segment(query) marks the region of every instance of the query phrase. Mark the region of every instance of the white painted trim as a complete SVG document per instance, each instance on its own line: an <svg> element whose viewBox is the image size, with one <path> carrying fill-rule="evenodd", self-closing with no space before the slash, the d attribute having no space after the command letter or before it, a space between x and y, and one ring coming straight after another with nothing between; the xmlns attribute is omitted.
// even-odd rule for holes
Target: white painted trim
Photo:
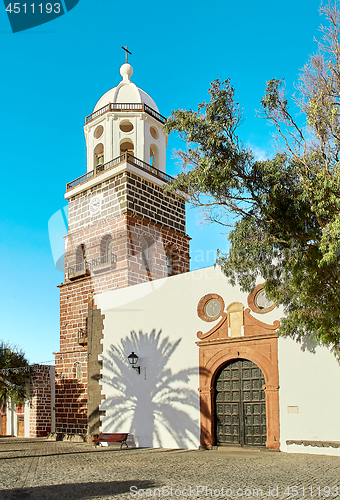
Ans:
<svg viewBox="0 0 340 500"><path fill-rule="evenodd" d="M312 454L319 455L336 456L340 456L340 448L326 447L308 446L292 444L293 445L287 445L286 453Z"/></svg>
<svg viewBox="0 0 340 500"><path fill-rule="evenodd" d="M69 191L65 193L64 197L68 200L74 196L86 191L95 186L101 184L105 181L112 178L125 171L129 171L161 187L167 183L150 174L134 166L129 164L127 161L97 176L92 178Z"/></svg>
<svg viewBox="0 0 340 500"><path fill-rule="evenodd" d="M30 437L30 399L29 397L26 401L25 399L24 408L24 437Z"/></svg>

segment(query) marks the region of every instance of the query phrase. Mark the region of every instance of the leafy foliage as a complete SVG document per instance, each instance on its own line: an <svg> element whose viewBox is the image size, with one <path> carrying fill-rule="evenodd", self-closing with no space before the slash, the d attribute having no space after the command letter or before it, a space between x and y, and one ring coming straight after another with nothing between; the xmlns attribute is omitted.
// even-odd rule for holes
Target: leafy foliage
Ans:
<svg viewBox="0 0 340 500"><path fill-rule="evenodd" d="M26 387L29 376L29 365L22 350L18 350L4 341L0 341L0 409L9 396L14 403L21 403L26 395Z"/></svg>
<svg viewBox="0 0 340 500"><path fill-rule="evenodd" d="M189 111L174 111L166 124L167 132L178 131L188 145L187 150L178 153L184 163L185 169L168 189L185 191L194 205L202 207L208 220L232 226L229 236L231 247L229 254L220 256L219 262L232 283L239 283L243 290L251 291L259 277L265 280L265 289L269 298L284 306L287 316L281 323L279 333L301 340L313 337L333 349L338 356L340 352L340 261L340 167L339 163L340 143L340 55L339 34L340 24L337 4L320 9L329 21L329 27L321 27L323 38L319 45L319 53L312 57L302 72L298 96L293 98L304 114L306 123L302 128L290 111L283 80L269 80L262 102L261 116L275 125L280 143L280 150L272 160L256 161L251 152L243 146L237 134L238 127L242 121L240 108L234 99L234 91L229 80L221 83L217 79L210 88L210 102L200 104L197 112Z"/></svg>

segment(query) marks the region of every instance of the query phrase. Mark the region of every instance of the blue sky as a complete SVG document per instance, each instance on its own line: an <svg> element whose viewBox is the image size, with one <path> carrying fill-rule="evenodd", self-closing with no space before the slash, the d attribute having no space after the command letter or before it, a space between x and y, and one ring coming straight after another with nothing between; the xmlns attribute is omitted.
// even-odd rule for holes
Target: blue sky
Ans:
<svg viewBox="0 0 340 500"><path fill-rule="evenodd" d="M310 55L316 51L315 37L322 20L319 14L319 0L274 2L270 0L178 1L163 2L149 1L80 0L79 4L67 14L45 25L15 34L11 32L4 6L0 4L1 78L1 196L2 200L0 252L2 265L0 295L0 338L22 347L31 363L53 360L52 352L59 350L59 291L55 286L64 280L62 273L55 268L49 243L48 222L51 216L66 205L64 198L65 184L86 172L86 154L83 130L84 120L101 96L120 81L119 67L125 61L121 45L126 45L133 54L129 61L134 67L133 81L152 96L162 114L168 116L174 108L196 109L198 103L206 99L210 81L231 78L238 102L243 105L245 121L240 130L240 137L259 155L271 155L273 151L271 134L273 130L265 121L255 117L267 80L285 77L288 91L293 92L300 70ZM191 236L192 269L214 264L213 250L226 248L226 238L221 227L199 225L200 214L188 209L187 233ZM179 172L179 168L173 157L173 150L182 146L178 138L170 137L168 148L167 171L172 176Z"/></svg>

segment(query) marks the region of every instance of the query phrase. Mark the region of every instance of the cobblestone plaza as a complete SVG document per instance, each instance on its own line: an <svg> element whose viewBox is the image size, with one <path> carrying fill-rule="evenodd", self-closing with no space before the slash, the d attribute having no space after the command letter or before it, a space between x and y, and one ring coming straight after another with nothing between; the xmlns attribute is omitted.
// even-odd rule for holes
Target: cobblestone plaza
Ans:
<svg viewBox="0 0 340 500"><path fill-rule="evenodd" d="M0 473L1 479L0 500L97 500L153 498L260 498L298 499L307 498L340 498L340 457L300 454L289 454L257 448L226 448L210 451L150 449L120 449L116 447L96 447L83 443L56 442L43 439L0 438Z"/></svg>

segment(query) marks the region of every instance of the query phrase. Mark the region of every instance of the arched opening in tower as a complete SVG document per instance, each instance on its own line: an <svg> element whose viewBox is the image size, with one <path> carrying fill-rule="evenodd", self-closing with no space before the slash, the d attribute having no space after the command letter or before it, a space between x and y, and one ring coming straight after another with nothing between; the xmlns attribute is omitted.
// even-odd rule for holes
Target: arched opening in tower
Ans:
<svg viewBox="0 0 340 500"><path fill-rule="evenodd" d="M78 246L76 252L76 272L81 272L85 270L87 266L86 263L86 251L85 246L86 245L82 244Z"/></svg>
<svg viewBox="0 0 340 500"><path fill-rule="evenodd" d="M96 167L100 166L104 164L104 145L101 143L100 143L95 147L94 152L94 167Z"/></svg>
<svg viewBox="0 0 340 500"><path fill-rule="evenodd" d="M123 139L120 145L120 154L128 153L129 154L134 155L134 145L131 139Z"/></svg>
<svg viewBox="0 0 340 500"><path fill-rule="evenodd" d="M156 168L158 168L158 163L159 165L158 158L158 149L156 145L152 144L150 147L150 165Z"/></svg>
<svg viewBox="0 0 340 500"><path fill-rule="evenodd" d="M113 253L113 244L112 237L111 235L108 235L104 236L101 242L101 264L110 264L112 263Z"/></svg>

